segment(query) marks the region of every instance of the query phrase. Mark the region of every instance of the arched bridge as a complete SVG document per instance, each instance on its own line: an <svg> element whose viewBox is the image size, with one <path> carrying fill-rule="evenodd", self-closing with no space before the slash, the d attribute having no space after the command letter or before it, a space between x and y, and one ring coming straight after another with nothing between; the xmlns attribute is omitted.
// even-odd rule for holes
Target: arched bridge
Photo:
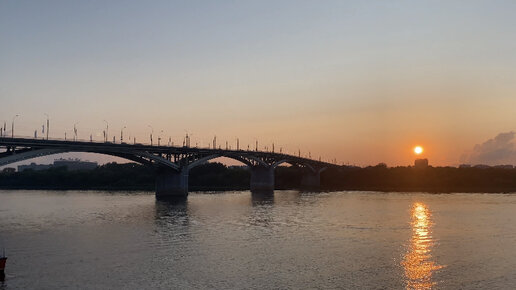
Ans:
<svg viewBox="0 0 516 290"><path fill-rule="evenodd" d="M160 168L156 183L156 194L157 198L174 197L186 197L188 193L188 176L191 169L212 159L220 157L226 157L242 162L250 168L251 178L250 187L252 191L272 191L274 187L274 169L284 163L305 168L305 173L302 179L302 185L310 187L318 187L320 183L320 173L330 167L339 166L334 164L286 154L260 151L212 149L190 147L156 146L151 145L101 142L49 140L18 138L4 138L0 140L0 166L33 158L55 154L73 152L87 152L104 154L124 158L136 162Z"/></svg>

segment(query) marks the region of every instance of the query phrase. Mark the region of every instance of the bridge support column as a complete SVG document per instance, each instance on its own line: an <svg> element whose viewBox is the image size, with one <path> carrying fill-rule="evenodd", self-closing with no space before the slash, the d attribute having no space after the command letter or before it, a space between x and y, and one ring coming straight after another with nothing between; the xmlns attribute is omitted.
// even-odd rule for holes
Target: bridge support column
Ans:
<svg viewBox="0 0 516 290"><path fill-rule="evenodd" d="M188 170L185 168L180 171L168 170L163 171L159 173L156 179L156 186L155 190L157 199L176 199L180 200L186 198L188 194Z"/></svg>
<svg viewBox="0 0 516 290"><path fill-rule="evenodd" d="M302 176L301 179L301 186L303 189L314 190L318 190L320 187L320 175L321 171L314 172L310 170L309 172L305 172Z"/></svg>
<svg viewBox="0 0 516 290"><path fill-rule="evenodd" d="M265 192L274 190L274 168L270 167L259 166L255 166L250 168L251 175L250 178L250 187L251 191L258 192L260 191Z"/></svg>

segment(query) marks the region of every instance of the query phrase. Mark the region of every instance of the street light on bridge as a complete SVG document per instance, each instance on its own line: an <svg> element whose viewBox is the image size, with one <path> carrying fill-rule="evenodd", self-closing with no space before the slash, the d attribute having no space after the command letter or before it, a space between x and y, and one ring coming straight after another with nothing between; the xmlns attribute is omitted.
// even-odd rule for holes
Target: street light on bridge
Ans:
<svg viewBox="0 0 516 290"><path fill-rule="evenodd" d="M14 138L14 123L15 119L20 115L18 114L17 114L13 117L12 122L12 138Z"/></svg>
<svg viewBox="0 0 516 290"><path fill-rule="evenodd" d="M123 143L123 130L127 127L125 126L121 129L120 136L120 143Z"/></svg>
<svg viewBox="0 0 516 290"><path fill-rule="evenodd" d="M151 147L153 144L153 127L150 125L147 126L150 128L151 128L151 132L150 137Z"/></svg>
<svg viewBox="0 0 516 290"><path fill-rule="evenodd" d="M46 113L43 114L46 115L46 138L48 141L49 135L49 115Z"/></svg>
<svg viewBox="0 0 516 290"><path fill-rule="evenodd" d="M158 146L160 146L161 135L163 132L163 130L161 130L158 136Z"/></svg>
<svg viewBox="0 0 516 290"><path fill-rule="evenodd" d="M76 125L80 122L78 122L74 124L74 141L77 141L77 130Z"/></svg>
<svg viewBox="0 0 516 290"><path fill-rule="evenodd" d="M103 120L106 124L105 136L105 140L103 141L107 142L108 140L108 138L109 134L108 136L109 123L105 120Z"/></svg>

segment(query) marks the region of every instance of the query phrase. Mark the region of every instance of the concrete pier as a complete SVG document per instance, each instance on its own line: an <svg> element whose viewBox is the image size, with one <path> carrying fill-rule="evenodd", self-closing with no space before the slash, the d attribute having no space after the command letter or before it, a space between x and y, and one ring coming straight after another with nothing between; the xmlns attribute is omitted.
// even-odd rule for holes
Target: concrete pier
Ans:
<svg viewBox="0 0 516 290"><path fill-rule="evenodd" d="M250 187L251 191L274 191L274 168L270 167L259 166L255 166L250 168L251 175L250 180Z"/></svg>
<svg viewBox="0 0 516 290"><path fill-rule="evenodd" d="M159 173L156 179L156 186L155 190L157 199L186 199L188 192L188 170L184 169L178 172L174 170L165 170Z"/></svg>

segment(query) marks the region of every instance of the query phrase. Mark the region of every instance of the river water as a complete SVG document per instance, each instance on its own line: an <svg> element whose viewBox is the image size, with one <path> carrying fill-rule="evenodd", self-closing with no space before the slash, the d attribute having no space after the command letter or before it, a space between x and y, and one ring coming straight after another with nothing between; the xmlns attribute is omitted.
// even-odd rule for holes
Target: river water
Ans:
<svg viewBox="0 0 516 290"><path fill-rule="evenodd" d="M132 289L344 289L348 288L441 289L513 288L516 284L516 194L444 194L353 192L305 193L294 191L277 191L272 195L254 195L249 192L191 193L186 203L176 204L156 201L152 192L124 193L67 191L0 191L0 247L5 246L8 258L5 280L0 283L0 289L111 289L115 288Z"/></svg>

